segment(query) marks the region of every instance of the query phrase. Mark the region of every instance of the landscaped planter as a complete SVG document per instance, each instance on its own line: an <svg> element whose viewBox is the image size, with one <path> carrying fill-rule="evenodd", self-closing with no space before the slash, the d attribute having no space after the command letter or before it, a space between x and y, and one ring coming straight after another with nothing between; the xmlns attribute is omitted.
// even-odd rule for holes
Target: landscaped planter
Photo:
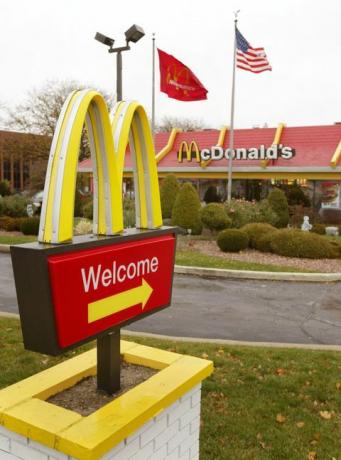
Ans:
<svg viewBox="0 0 341 460"><path fill-rule="evenodd" d="M121 352L126 362L145 366L160 370L155 375L101 408L87 417L47 402L49 397L71 387L84 378L96 374L96 349L89 351L37 374L0 391L0 460L26 459L31 460L48 460L76 458L84 460L101 458L126 460L131 459L145 460L149 458L157 460L178 458L191 459L199 459L200 402L201 398L201 383L213 370L212 362L202 359L178 354L136 344L131 342L121 341Z"/></svg>

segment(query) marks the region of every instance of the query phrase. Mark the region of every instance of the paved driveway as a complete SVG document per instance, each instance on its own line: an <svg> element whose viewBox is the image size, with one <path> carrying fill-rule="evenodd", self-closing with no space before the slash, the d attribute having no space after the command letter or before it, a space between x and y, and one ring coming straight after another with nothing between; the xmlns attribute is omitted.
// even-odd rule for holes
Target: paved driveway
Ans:
<svg viewBox="0 0 341 460"><path fill-rule="evenodd" d="M273 342L329 344L341 345L341 283L303 283L268 281L205 279L192 276L176 275L174 280L173 303L171 307L129 326L130 330L177 336ZM0 311L18 313L10 257L5 254L0 254Z"/></svg>

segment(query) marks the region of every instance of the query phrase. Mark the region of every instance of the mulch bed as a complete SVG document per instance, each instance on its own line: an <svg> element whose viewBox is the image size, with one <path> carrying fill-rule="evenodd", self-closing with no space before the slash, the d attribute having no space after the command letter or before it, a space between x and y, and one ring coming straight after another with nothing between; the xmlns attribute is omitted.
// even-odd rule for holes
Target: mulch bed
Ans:
<svg viewBox="0 0 341 460"><path fill-rule="evenodd" d="M111 395L101 390L97 390L97 381L96 376L88 377L82 380L72 387L61 392L49 398L47 402L51 403L78 413L83 416L87 416L99 409L134 387L148 379L158 371L147 367L121 362L121 389L117 392Z"/></svg>
<svg viewBox="0 0 341 460"><path fill-rule="evenodd" d="M227 260L232 260L246 262L277 265L309 270L320 272L330 273L341 272L341 259L319 259L315 260L311 259L295 258L291 258L277 255L270 253L264 253L251 249L247 249L238 253L224 253L220 251L215 241L211 241L194 239L187 239L183 238L178 248L182 250L194 250L210 256L218 257Z"/></svg>

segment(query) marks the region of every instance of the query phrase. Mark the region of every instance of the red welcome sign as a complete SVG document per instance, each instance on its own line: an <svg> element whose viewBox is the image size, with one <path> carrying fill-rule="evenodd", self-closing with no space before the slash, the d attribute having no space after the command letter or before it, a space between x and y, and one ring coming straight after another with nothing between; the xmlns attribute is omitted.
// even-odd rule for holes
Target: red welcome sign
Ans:
<svg viewBox="0 0 341 460"><path fill-rule="evenodd" d="M163 306L170 304L171 297L175 244L175 235L167 235L96 248L48 256L48 265L58 344L62 349L96 335L101 332Z"/></svg>

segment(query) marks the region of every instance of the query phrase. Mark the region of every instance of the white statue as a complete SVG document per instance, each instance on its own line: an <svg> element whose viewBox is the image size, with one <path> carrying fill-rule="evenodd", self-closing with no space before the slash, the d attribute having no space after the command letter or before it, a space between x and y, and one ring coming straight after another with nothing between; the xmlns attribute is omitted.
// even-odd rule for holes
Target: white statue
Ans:
<svg viewBox="0 0 341 460"><path fill-rule="evenodd" d="M27 206L26 210L27 214L29 217L33 217L34 213L33 205L31 204L27 204Z"/></svg>
<svg viewBox="0 0 341 460"><path fill-rule="evenodd" d="M312 225L309 222L309 216L304 216L303 218L303 222L301 226L301 230L304 231L308 231L308 232L312 229Z"/></svg>

